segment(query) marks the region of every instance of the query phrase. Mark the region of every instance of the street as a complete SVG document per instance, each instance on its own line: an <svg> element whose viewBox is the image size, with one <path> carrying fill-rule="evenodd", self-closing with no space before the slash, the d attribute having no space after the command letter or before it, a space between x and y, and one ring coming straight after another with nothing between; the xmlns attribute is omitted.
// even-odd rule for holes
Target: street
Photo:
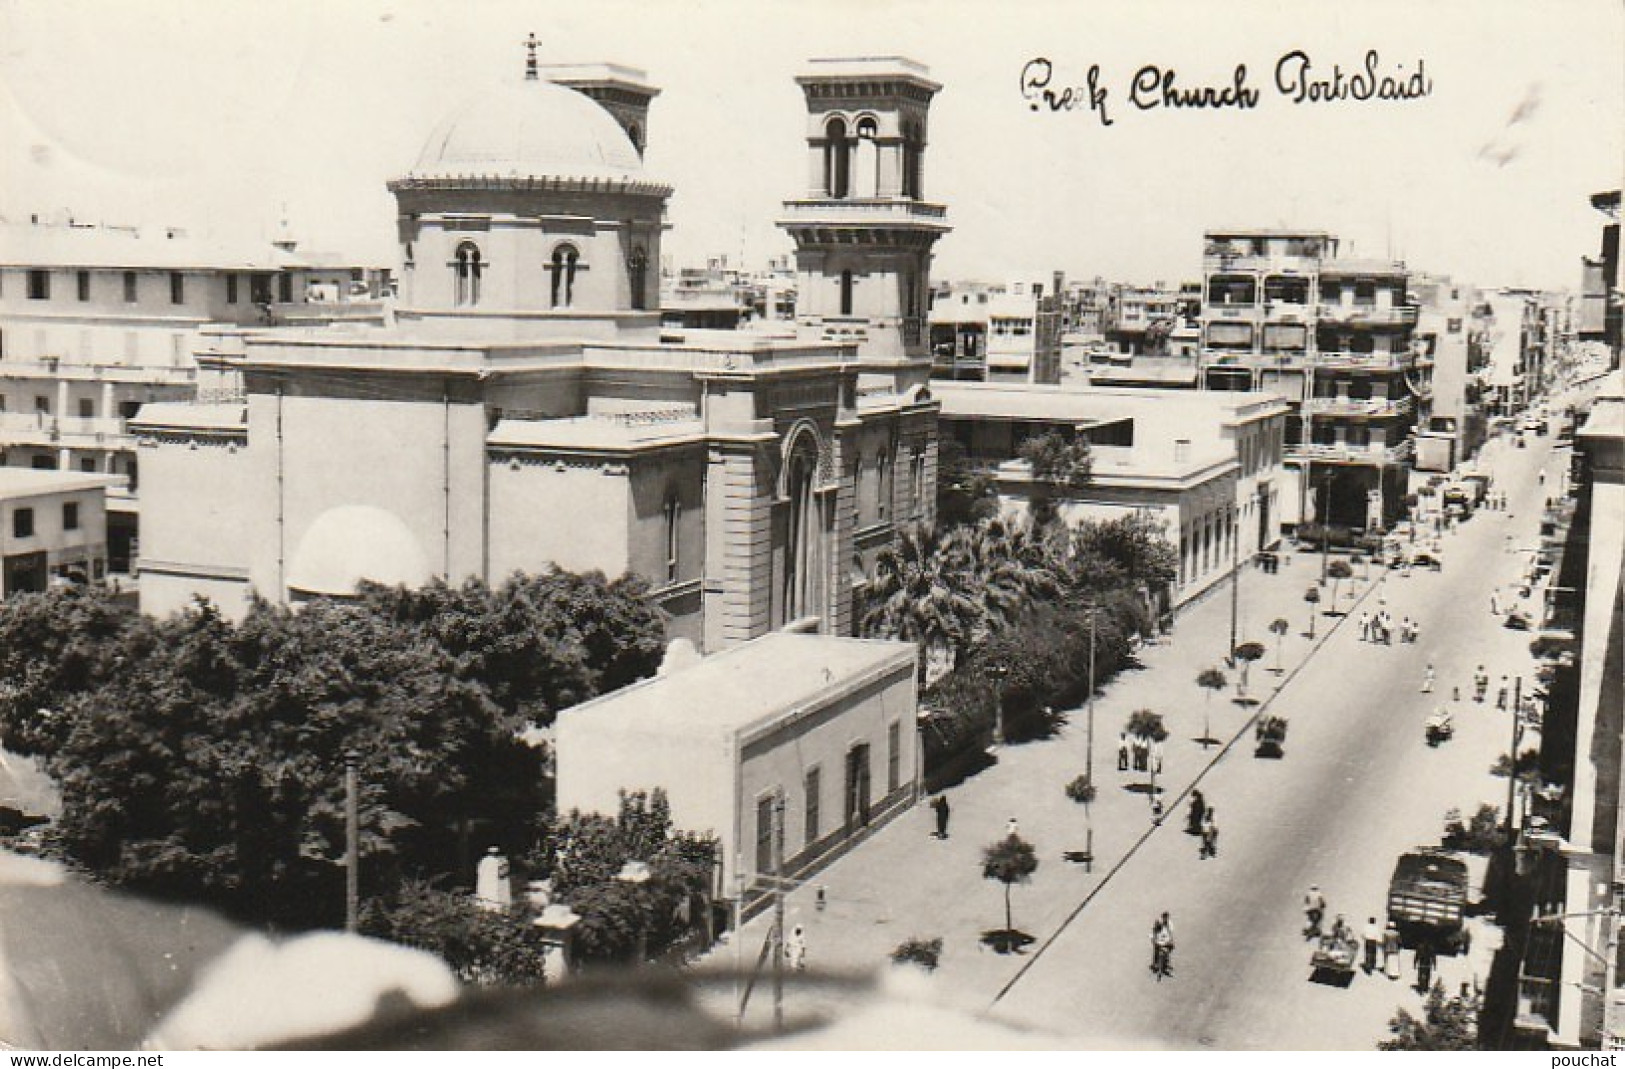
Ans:
<svg viewBox="0 0 1625 1069"><path fill-rule="evenodd" d="M1499 675L1529 674L1528 632L1508 629L1490 611L1489 590L1509 587L1527 566L1523 549L1538 543L1542 465L1554 471L1551 438L1532 438L1526 450L1495 440L1483 461L1509 499L1507 512L1484 510L1443 538L1443 571L1384 572L1342 583L1344 617L1321 615L1311 644L1302 592L1319 574L1319 555L1297 554L1274 576L1247 568L1242 577L1240 638L1262 640L1269 652L1252 668L1250 692L1266 704L1246 709L1222 693L1211 701L1213 734L1233 746L1201 748L1203 693L1193 683L1198 670L1221 660L1228 637L1228 597L1221 592L1187 612L1170 642L1144 652L1145 669L1124 674L1097 699L1093 872L1062 858L1083 845L1083 815L1061 787L1084 766L1084 715L1077 711L1059 737L1001 751L997 764L946 793L956 813L949 842L931 840L924 804L877 833L813 882L826 888L827 907L816 909L809 886L789 896L790 923L806 926L814 968L871 969L907 936L944 937L943 963L931 980L933 1001L1097 1047L1372 1049L1398 1006L1420 1009L1408 950L1400 982L1360 973L1346 989L1309 981L1309 944L1301 937L1303 893L1314 882L1357 932L1372 915L1384 921L1387 883L1397 856L1419 845L1438 843L1449 808L1470 814L1484 801L1505 809L1507 781L1488 772L1510 743L1511 716L1493 707ZM1013 888L1015 926L1036 939L1023 953L1003 955L979 945L979 932L1001 926L1000 885L980 879L979 854L1013 815L1037 847L1041 864L1031 883ZM1168 719L1165 824L1152 824L1143 775L1116 772L1116 736L1130 710L1153 707ZM1471 956L1441 958L1439 974L1449 987L1486 978L1496 930L1481 922ZM1216 859L1198 859L1198 839L1184 833L1185 791L1200 787L1221 829ZM1357 616L1380 609L1421 624L1417 644L1360 642ZM1285 716L1291 724L1282 760L1255 758L1248 722L1255 711ZM1173 977L1160 983L1148 972L1151 922L1163 910L1170 912L1177 941ZM1460 686L1455 738L1433 749L1425 743L1422 721ZM1279 676L1267 623L1278 616L1291 622ZM1471 676L1479 663L1492 675L1489 702L1471 701ZM767 922L760 916L745 929L745 957L754 962ZM1434 694L1419 693L1429 660L1438 672ZM840 1012L832 995L817 995L813 1007ZM730 964L735 951L719 949L710 960ZM750 1009L753 1022L767 1000L758 996Z"/></svg>

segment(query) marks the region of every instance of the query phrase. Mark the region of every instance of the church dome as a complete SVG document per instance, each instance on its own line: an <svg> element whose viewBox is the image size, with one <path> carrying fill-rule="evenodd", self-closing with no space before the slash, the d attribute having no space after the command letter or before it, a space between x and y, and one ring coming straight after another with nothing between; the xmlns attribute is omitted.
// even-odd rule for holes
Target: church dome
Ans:
<svg viewBox="0 0 1625 1069"><path fill-rule="evenodd" d="M409 177L423 179L441 179L465 177L508 178L544 177L606 179L641 179L642 163L628 135L606 110L581 92L539 79L507 84L467 101L440 123L427 140Z"/></svg>
<svg viewBox="0 0 1625 1069"><path fill-rule="evenodd" d="M322 513L309 527L293 556L287 579L288 589L303 594L342 596L354 595L359 584L365 580L388 586L404 585L415 590L426 585L435 577L417 540L397 516L374 506L351 505L334 507Z"/></svg>

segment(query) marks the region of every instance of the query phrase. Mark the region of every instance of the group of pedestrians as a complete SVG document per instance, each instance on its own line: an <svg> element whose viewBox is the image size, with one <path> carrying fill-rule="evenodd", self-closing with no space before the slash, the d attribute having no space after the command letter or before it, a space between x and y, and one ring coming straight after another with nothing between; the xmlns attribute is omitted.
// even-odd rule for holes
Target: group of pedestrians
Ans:
<svg viewBox="0 0 1625 1069"><path fill-rule="evenodd" d="M1133 771L1162 775L1163 749L1160 741L1137 735L1131 736L1126 732L1120 732L1117 749L1117 763L1118 771L1129 771L1132 765Z"/></svg>
<svg viewBox="0 0 1625 1069"><path fill-rule="evenodd" d="M1200 842L1198 858L1202 860L1216 858L1217 854L1218 829L1215 818L1215 809L1209 806L1200 790L1193 790L1187 813L1186 833L1197 836Z"/></svg>
<svg viewBox="0 0 1625 1069"><path fill-rule="evenodd" d="M1384 925L1379 924L1375 916L1369 916L1359 940L1363 950L1363 970L1368 976L1379 971L1390 980L1398 980L1401 976L1402 938L1395 922L1390 920ZM1305 938L1347 945L1355 943L1354 933L1343 914L1338 914L1329 929L1323 928L1328 901L1318 885L1311 885L1304 896ZM1437 951L1430 941L1424 939L1417 944L1413 957L1417 989L1424 992L1430 988L1437 961Z"/></svg>
<svg viewBox="0 0 1625 1069"><path fill-rule="evenodd" d="M1391 645L1396 629L1391 615L1384 606L1375 614L1362 611L1359 620L1359 637L1361 641L1382 645ZM1401 643L1415 643L1419 635L1419 624L1406 615L1398 625L1397 632Z"/></svg>

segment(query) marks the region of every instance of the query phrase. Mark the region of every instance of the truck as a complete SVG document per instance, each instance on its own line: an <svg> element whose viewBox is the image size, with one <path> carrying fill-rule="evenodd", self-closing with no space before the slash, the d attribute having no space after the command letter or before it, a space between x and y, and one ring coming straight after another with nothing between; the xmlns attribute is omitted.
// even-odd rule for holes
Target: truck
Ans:
<svg viewBox="0 0 1625 1069"><path fill-rule="evenodd" d="M1388 918L1395 923L1408 945L1426 941L1442 949L1465 950L1468 938L1464 923L1469 881L1467 864L1460 859L1436 850L1423 849L1399 856L1390 882L1387 903Z"/></svg>

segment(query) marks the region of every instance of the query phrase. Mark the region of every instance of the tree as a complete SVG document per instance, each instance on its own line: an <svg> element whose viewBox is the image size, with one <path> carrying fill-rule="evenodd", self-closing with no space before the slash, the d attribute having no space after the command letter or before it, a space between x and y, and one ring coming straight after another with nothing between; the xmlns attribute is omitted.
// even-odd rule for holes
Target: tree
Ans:
<svg viewBox="0 0 1625 1069"><path fill-rule="evenodd" d="M1169 737L1161 715L1149 709L1140 709L1133 712L1127 722L1125 730L1130 735L1144 739L1149 742L1160 742Z"/></svg>
<svg viewBox="0 0 1625 1069"><path fill-rule="evenodd" d="M1005 933L1014 933L1010 895L1012 886L1017 883L1027 883L1039 864L1033 846L1018 835L1012 834L984 848L982 869L984 878L1001 882L1004 886L1004 898L1006 914Z"/></svg>
<svg viewBox="0 0 1625 1069"><path fill-rule="evenodd" d="M1224 689L1228 682L1224 673L1216 667L1202 669L1196 680L1197 685L1207 692L1204 701L1204 724L1202 742L1204 750L1214 741L1211 734L1209 715L1212 695Z"/></svg>
<svg viewBox="0 0 1625 1069"><path fill-rule="evenodd" d="M968 459L964 446L952 437L942 437L938 444L937 487L937 522L945 530L964 525L975 525L996 515L999 510L995 476L988 470L974 464Z"/></svg>
<svg viewBox="0 0 1625 1069"><path fill-rule="evenodd" d="M1277 654L1274 672L1278 675L1284 671L1282 663L1282 646L1284 638L1290 627L1289 622L1284 618L1276 618L1269 625L1269 631L1275 635L1277 640Z"/></svg>
<svg viewBox="0 0 1625 1069"><path fill-rule="evenodd" d="M1318 587L1311 585L1306 590L1302 599L1310 606L1309 625L1308 637L1312 640L1315 636L1317 611L1316 607L1321 599Z"/></svg>
<svg viewBox="0 0 1625 1069"><path fill-rule="evenodd" d="M1262 657L1265 651L1263 645L1255 641L1247 641L1237 645L1233 652L1233 656L1240 666L1240 674L1238 680L1237 701L1246 702L1250 665Z"/></svg>
<svg viewBox="0 0 1625 1069"><path fill-rule="evenodd" d="M718 846L713 838L675 830L664 790L649 791L621 792L619 811L615 817L575 812L552 819L535 851L522 859L522 867L550 876L555 895L567 902L581 918L575 934L577 956L584 961L632 961L641 942L653 957L692 938L708 924L710 884ZM638 886L617 878L628 861L645 862L649 867L650 879Z"/></svg>
<svg viewBox="0 0 1625 1069"><path fill-rule="evenodd" d="M60 614L75 630L70 647L99 647L100 666L65 684L46 680L57 696L48 764L63 793L60 845L70 857L110 882L218 905L236 916L295 928L336 922L342 899L345 757L357 755L363 894L389 896L408 879L466 880L472 867L468 838L475 827L511 852L525 849L549 803L545 751L519 738L529 724L550 721L556 710L655 669L661 649L660 621L638 582L556 572L515 578L496 591L477 583L412 591L369 588L353 599L312 601L297 612L260 602L235 626L205 602L161 623L134 619L114 628L99 611ZM45 665L19 664L25 679L39 680Z"/></svg>
<svg viewBox="0 0 1625 1069"><path fill-rule="evenodd" d="M862 632L869 637L892 638L919 643L927 654L940 650L956 662L967 646L980 621L980 601L961 566L961 559L946 550L941 541L923 526L913 525L900 530L892 544L882 549L877 559L875 575L870 585L862 620ZM925 679L926 658L921 658L921 679Z"/></svg>
<svg viewBox="0 0 1625 1069"><path fill-rule="evenodd" d="M1030 501L1032 523L1037 528L1049 527L1060 518L1054 498L1058 495L1087 486L1092 468L1092 457L1088 443L1059 431L1049 431L1025 439L1018 449L1018 457L1029 464L1032 478Z"/></svg>
<svg viewBox="0 0 1625 1069"><path fill-rule="evenodd" d="M1330 563L1326 573L1333 581L1333 589L1331 599L1332 612L1337 613L1339 588L1342 580L1349 579L1353 577L1353 571L1347 561L1339 559Z"/></svg>
<svg viewBox="0 0 1625 1069"><path fill-rule="evenodd" d="M39 593L15 594L0 601L0 744L21 755L51 756L70 730L64 711L72 698L94 691L119 674L128 655L150 647L150 622L119 605L105 588L72 586Z"/></svg>
<svg viewBox="0 0 1625 1069"><path fill-rule="evenodd" d="M1402 1007L1390 1021L1389 1028L1394 1037L1378 1044L1379 1050L1420 1051L1461 1051L1478 1049L1478 1017L1481 1001L1475 995L1446 997L1443 986L1436 981L1425 998L1423 1019L1417 1019Z"/></svg>

